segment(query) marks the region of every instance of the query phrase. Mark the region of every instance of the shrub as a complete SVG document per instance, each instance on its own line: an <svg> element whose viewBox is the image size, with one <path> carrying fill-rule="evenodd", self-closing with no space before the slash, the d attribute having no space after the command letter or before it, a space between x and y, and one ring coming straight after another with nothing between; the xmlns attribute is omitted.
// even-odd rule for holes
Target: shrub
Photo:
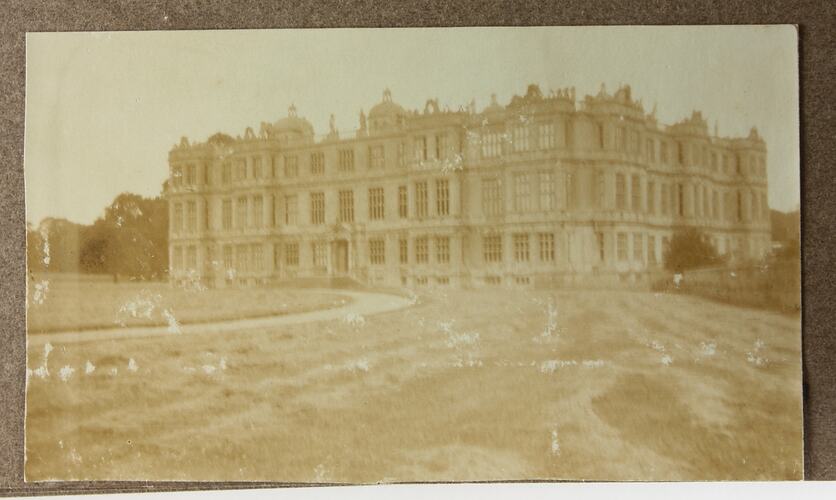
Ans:
<svg viewBox="0 0 836 500"><path fill-rule="evenodd" d="M706 235L698 229L693 227L689 227L675 231L664 253L664 265L668 271L679 272L691 269L721 265L725 261L718 253Z"/></svg>

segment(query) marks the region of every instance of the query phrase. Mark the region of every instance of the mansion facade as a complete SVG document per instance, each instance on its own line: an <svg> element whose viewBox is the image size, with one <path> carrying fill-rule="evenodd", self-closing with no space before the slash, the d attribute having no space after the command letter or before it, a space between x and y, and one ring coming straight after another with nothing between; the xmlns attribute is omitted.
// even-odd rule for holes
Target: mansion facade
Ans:
<svg viewBox="0 0 836 500"><path fill-rule="evenodd" d="M747 137L727 138L711 134L700 112L676 124L663 126L633 98L629 86L577 100L573 88L545 93L531 84L523 96L514 96L506 106L495 101L479 112L474 104L454 110L444 109L431 99L422 111L408 111L394 102L388 89L366 117L361 111L359 129L344 138L334 127L320 138L292 106L286 117L236 138L219 133L198 144L184 138L169 152L170 176L164 189L170 210L170 276L174 282L197 281L211 287L265 284L339 278L380 286L478 285L551 286L590 280L617 282L642 280L661 266L666 245L676 229L688 226L701 228L719 252L734 260L758 259L770 249L770 220L767 199L766 146L754 128Z"/></svg>

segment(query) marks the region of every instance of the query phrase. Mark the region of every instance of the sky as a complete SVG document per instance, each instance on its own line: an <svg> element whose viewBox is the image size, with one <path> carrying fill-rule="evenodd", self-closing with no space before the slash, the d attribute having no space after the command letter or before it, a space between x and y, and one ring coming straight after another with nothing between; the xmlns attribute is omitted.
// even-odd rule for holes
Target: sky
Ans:
<svg viewBox="0 0 836 500"><path fill-rule="evenodd" d="M201 142L218 131L240 136L249 125L257 132L261 121L273 122L285 116L291 103L312 123L317 134L326 134L332 112L339 130L356 130L360 114L381 100L383 89L390 88L393 100L408 109L421 109L430 97L456 110L474 99L480 111L494 93L503 105L533 82L544 90L575 86L578 99L597 93L603 83L611 94L620 84L630 84L634 99L641 99L648 113L656 104L659 123L672 124L700 109L712 132L716 122L720 136L745 136L754 125L768 145L769 206L781 210L794 210L800 201L797 34L792 26L730 26L726 27L618 27L343 29L70 33L31 33L27 35L25 163L27 221L36 224L48 215L86 224L93 222L119 193L126 191L156 197L168 173L167 153L182 136Z"/></svg>

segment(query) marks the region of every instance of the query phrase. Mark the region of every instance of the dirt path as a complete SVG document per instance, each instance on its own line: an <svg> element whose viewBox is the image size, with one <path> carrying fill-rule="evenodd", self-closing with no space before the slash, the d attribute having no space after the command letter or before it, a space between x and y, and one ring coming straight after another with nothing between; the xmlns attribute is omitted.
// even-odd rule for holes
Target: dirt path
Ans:
<svg viewBox="0 0 836 500"><path fill-rule="evenodd" d="M166 326L144 327L132 327L59 332L28 336L29 347L42 345L48 342L62 344L126 338L138 338L167 335L188 334L214 334L298 324L344 318L353 314L359 318L369 315L401 309L411 305L410 299L390 294L341 290L339 294L352 298L352 302L342 307L299 313L207 323L187 324L177 324ZM322 292L335 293L333 289Z"/></svg>

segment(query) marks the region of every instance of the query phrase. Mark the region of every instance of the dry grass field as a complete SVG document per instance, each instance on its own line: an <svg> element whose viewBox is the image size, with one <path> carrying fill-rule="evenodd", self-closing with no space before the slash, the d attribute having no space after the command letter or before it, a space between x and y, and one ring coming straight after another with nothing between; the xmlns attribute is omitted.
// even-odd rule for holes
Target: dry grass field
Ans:
<svg viewBox="0 0 836 500"><path fill-rule="evenodd" d="M66 479L275 480L293 482L360 482L528 479L692 480L705 479L798 479L802 473L800 322L797 318L723 305L688 296L619 291L438 291L421 293L412 307L382 314L220 335L183 335L45 346L30 349L26 431L27 480Z"/></svg>
<svg viewBox="0 0 836 500"><path fill-rule="evenodd" d="M306 290L289 290L262 288L247 288L227 290L173 287L162 282L122 282L81 280L64 277L52 280L48 275L32 280L28 293L28 329L34 333L127 326L166 326L173 318L180 323L203 322L302 312L344 305L346 298L337 294L312 293Z"/></svg>

